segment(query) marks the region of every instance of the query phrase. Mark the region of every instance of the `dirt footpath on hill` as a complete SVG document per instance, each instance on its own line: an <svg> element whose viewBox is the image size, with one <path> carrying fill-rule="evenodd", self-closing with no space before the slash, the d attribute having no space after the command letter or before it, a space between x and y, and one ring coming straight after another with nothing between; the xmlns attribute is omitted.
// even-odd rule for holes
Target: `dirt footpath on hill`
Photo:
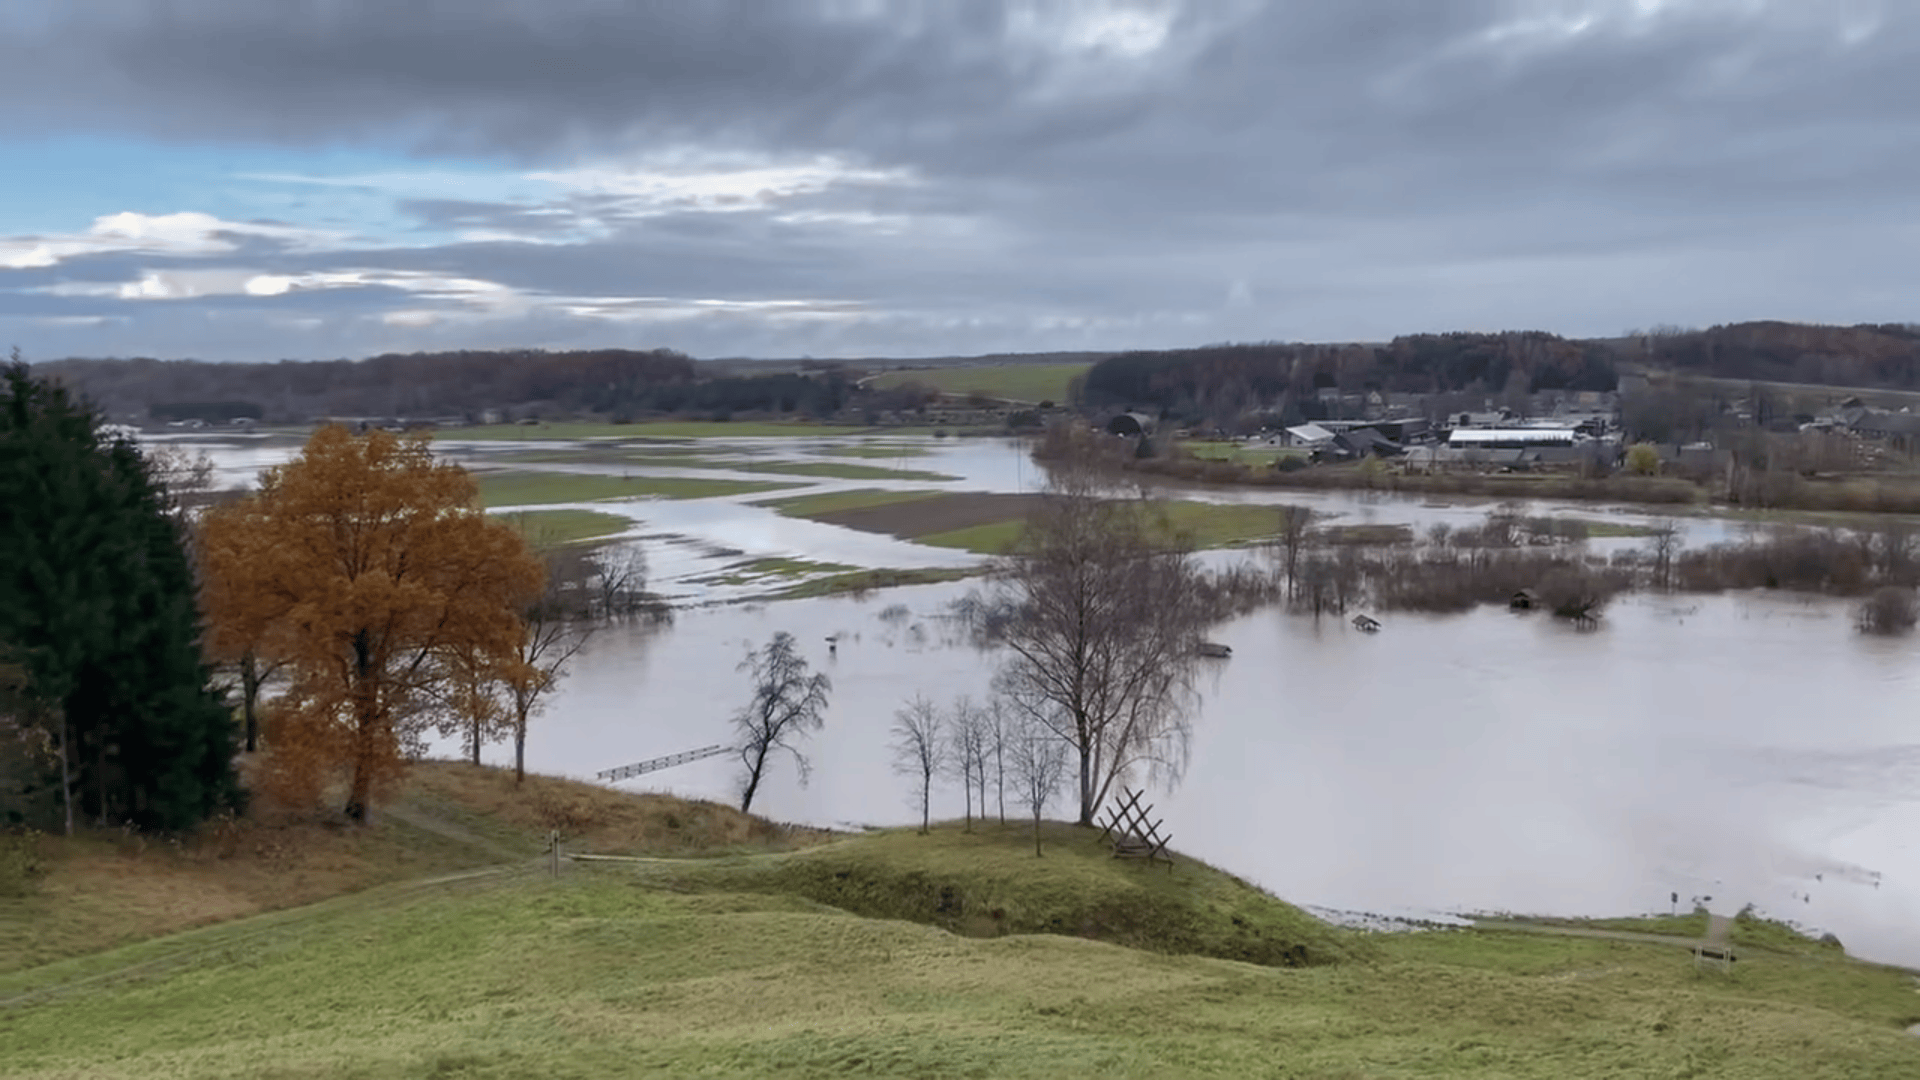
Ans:
<svg viewBox="0 0 1920 1080"><path fill-rule="evenodd" d="M811 519L863 531L886 534L907 539L1024 518L1036 503L1038 497L1030 494L965 493L941 495L893 503L808 515Z"/></svg>

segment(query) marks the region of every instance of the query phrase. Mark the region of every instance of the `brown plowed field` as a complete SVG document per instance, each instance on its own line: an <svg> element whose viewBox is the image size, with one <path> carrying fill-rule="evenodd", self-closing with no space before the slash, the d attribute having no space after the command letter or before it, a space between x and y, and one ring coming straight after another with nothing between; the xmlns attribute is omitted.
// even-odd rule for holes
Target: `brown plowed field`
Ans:
<svg viewBox="0 0 1920 1080"><path fill-rule="evenodd" d="M1037 502L1038 496L1028 494L955 493L888 504L808 515L811 519L864 531L887 534L906 539L1023 518Z"/></svg>

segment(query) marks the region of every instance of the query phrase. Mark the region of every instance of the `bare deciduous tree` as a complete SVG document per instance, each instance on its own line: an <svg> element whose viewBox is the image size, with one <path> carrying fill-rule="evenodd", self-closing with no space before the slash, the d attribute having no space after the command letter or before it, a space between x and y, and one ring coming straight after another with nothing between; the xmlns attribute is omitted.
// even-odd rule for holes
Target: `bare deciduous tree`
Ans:
<svg viewBox="0 0 1920 1080"><path fill-rule="evenodd" d="M524 782L526 738L529 718L540 710L543 698L556 686L567 664L593 634L593 628L586 618L590 610L582 603L584 583L578 576L578 564L564 555L549 555L547 584L540 598L521 612L526 627L519 651L523 667L519 675L504 682L506 719L514 744L516 784Z"/></svg>
<svg viewBox="0 0 1920 1080"><path fill-rule="evenodd" d="M1191 687L1200 630L1211 621L1203 597L1203 582L1187 551L1153 529L1145 499L1114 498L1098 470L1073 463L1052 470L1049 486L1014 549L994 568L992 601L981 606L983 632L1009 654L996 679L997 688L1020 713L1054 728L1078 756L1078 820L1088 825L1116 779L1140 765L1177 774L1184 761L1193 696Z"/></svg>
<svg viewBox="0 0 1920 1080"><path fill-rule="evenodd" d="M1055 727L1023 715L1015 718L1008 732L1007 751L1015 781L1017 802L1028 810L1033 820L1036 858L1041 856L1041 821L1045 808L1057 791L1067 772L1070 746L1055 733Z"/></svg>
<svg viewBox="0 0 1920 1080"><path fill-rule="evenodd" d="M965 795L964 829L971 831L976 792L979 798L980 816L985 818L985 778L989 753L985 712L963 696L954 701L946 728L948 767L960 781Z"/></svg>
<svg viewBox="0 0 1920 1080"><path fill-rule="evenodd" d="M1280 527L1273 544L1280 570L1285 574L1287 595L1290 601L1297 596L1296 582L1299 574L1301 556L1307 546L1314 516L1311 508L1296 506L1281 506L1280 511Z"/></svg>
<svg viewBox="0 0 1920 1080"><path fill-rule="evenodd" d="M893 734L894 771L915 779L917 800L922 813L922 834L928 833L930 822L930 792L934 777L944 766L947 747L943 719L937 707L923 697L916 696L895 713L895 722L891 729Z"/></svg>
<svg viewBox="0 0 1920 1080"><path fill-rule="evenodd" d="M1655 586L1664 591L1671 587L1673 558L1678 545L1678 527L1672 519L1663 519L1653 523L1651 536L1652 566Z"/></svg>
<svg viewBox="0 0 1920 1080"><path fill-rule="evenodd" d="M1006 820L1006 756L1011 730L1012 718L1003 700L997 696L991 698L983 711L983 723L988 741L988 752L992 760L997 797L998 817L1003 825ZM983 818L985 813L983 793Z"/></svg>
<svg viewBox="0 0 1920 1080"><path fill-rule="evenodd" d="M644 552L636 547L625 546L596 553L590 559L593 570L591 577L592 611L602 618L611 618L644 615L660 618L665 617L668 610L646 589L647 569Z"/></svg>
<svg viewBox="0 0 1920 1080"><path fill-rule="evenodd" d="M736 670L748 672L754 688L751 702L733 718L741 741L739 750L745 769L741 810L746 813L763 778L771 753L783 749L794 757L803 785L809 774L809 762L796 745L797 740L822 727L831 681L824 673L811 673L807 661L799 655L792 634L783 631L775 633L764 648L750 651Z"/></svg>

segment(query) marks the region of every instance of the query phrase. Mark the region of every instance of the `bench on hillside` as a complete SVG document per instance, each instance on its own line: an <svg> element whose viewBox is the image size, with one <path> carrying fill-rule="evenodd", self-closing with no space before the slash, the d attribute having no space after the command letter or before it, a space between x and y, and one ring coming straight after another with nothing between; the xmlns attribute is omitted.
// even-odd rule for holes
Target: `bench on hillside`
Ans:
<svg viewBox="0 0 1920 1080"><path fill-rule="evenodd" d="M1736 958L1732 945L1725 943L1702 942L1694 945L1692 949L1696 968L1707 967L1715 967L1730 974Z"/></svg>

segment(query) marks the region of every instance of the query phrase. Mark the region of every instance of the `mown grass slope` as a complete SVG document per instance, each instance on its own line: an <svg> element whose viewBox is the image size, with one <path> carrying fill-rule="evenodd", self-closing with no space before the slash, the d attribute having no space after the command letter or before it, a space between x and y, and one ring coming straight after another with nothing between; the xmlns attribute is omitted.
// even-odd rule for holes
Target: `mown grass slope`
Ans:
<svg viewBox="0 0 1920 1080"><path fill-rule="evenodd" d="M191 957L157 965L167 941L0 979L0 1062L16 1077L662 1076L1225 1077L1912 1077L1920 1067L1920 1044L1898 1028L1915 1006L1907 976L1844 964L1801 966L1763 956L1733 977L1696 974L1681 949L1452 930L1384 939L1377 962L1285 968L1148 952L1063 935L966 938L912 922L858 917L790 895L661 889L651 877L616 869L576 870L553 882L532 871L334 904L302 920L200 931Z"/></svg>
<svg viewBox="0 0 1920 1080"><path fill-rule="evenodd" d="M1088 831L1049 822L1037 860L1026 827L945 824L926 837L906 830L820 840L720 807L530 776L521 788L499 770L429 762L380 825L342 832L336 860L373 841L483 866L448 877L394 883L0 975L0 1071L9 1077L666 1076L1186 1077L1911 1077L1920 1074L1920 1042L1901 1031L1920 1017L1912 974L1859 963L1758 919L1734 927L1746 950L1732 975L1695 970L1683 943L1699 920L1614 921L1618 930L1675 932L1673 943L1464 930L1369 936L1325 926L1220 872L1183 860L1173 870L1110 859ZM536 856L547 828L567 834L571 848L639 853L638 862L567 864L555 879ZM157 879L176 856L145 854ZM1262 963L1197 954L1240 949Z"/></svg>

